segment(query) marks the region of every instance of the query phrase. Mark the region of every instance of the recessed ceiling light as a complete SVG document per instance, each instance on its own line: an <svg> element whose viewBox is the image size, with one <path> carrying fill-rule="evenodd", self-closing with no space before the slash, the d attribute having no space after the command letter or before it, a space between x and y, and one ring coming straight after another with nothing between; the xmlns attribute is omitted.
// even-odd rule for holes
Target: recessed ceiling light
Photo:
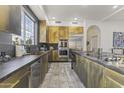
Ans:
<svg viewBox="0 0 124 93"><path fill-rule="evenodd" d="M114 8L112 9L116 9L118 6L118 5L116 5L112 7Z"/></svg>
<svg viewBox="0 0 124 93"><path fill-rule="evenodd" d="M78 20L78 18L74 18L74 20Z"/></svg>
<svg viewBox="0 0 124 93"><path fill-rule="evenodd" d="M55 17L52 17L52 19L55 19Z"/></svg>

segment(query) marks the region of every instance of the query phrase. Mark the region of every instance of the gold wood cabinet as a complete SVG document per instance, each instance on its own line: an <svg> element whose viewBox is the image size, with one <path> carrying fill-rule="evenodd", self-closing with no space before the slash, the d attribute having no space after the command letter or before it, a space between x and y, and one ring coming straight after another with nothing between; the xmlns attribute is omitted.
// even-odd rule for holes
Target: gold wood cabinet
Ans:
<svg viewBox="0 0 124 93"><path fill-rule="evenodd" d="M28 69L26 68L21 70L20 70L13 74L11 76L4 80L5 81L0 82L0 88L28 88L29 86L29 77L30 73Z"/></svg>
<svg viewBox="0 0 124 93"><path fill-rule="evenodd" d="M69 37L70 35L81 34L83 33L83 27L77 26L48 26L47 29L48 27L47 32L47 42L50 43L58 43L59 39L69 39Z"/></svg>
<svg viewBox="0 0 124 93"><path fill-rule="evenodd" d="M106 67L102 65L97 63L98 62L93 62L93 60L91 60L85 57L75 54L76 56L76 61L74 65L74 69L78 76L85 86L85 87L92 88L120 88L124 87L124 75L117 72L113 70L109 69Z"/></svg>
<svg viewBox="0 0 124 93"><path fill-rule="evenodd" d="M87 61L87 59L83 57L81 57L81 80L85 86L88 86L88 77L89 65L89 61Z"/></svg>
<svg viewBox="0 0 124 93"><path fill-rule="evenodd" d="M59 29L59 39L69 39L69 34L68 27L62 26L60 26Z"/></svg>
<svg viewBox="0 0 124 93"><path fill-rule="evenodd" d="M104 73L104 83L105 81L104 87L109 88L120 88L124 87L124 75L118 73L109 69L105 68Z"/></svg>
<svg viewBox="0 0 124 93"><path fill-rule="evenodd" d="M9 21L10 7L7 5L1 5L0 8L0 13L1 11L0 16L0 31L3 30L1 31L5 30L3 31L8 30L8 27L9 23L8 25Z"/></svg>
<svg viewBox="0 0 124 93"><path fill-rule="evenodd" d="M89 65L88 78L87 76L88 80L88 86L87 87L93 88L97 88L104 87L103 73L104 66L103 68L103 66L98 64L99 63L92 62L90 59L89 61Z"/></svg>
<svg viewBox="0 0 124 93"><path fill-rule="evenodd" d="M57 50L53 50L52 55L52 61L58 61L59 57L58 56L58 51Z"/></svg>
<svg viewBox="0 0 124 93"><path fill-rule="evenodd" d="M49 26L48 29L48 39L47 39L49 43L58 43L59 39L59 27L55 26Z"/></svg>
<svg viewBox="0 0 124 93"><path fill-rule="evenodd" d="M84 33L83 32L83 27L75 26L69 26L69 35L80 34Z"/></svg>
<svg viewBox="0 0 124 93"><path fill-rule="evenodd" d="M47 41L46 37L47 38L46 36L47 28L46 20L41 20L39 24L40 24L39 28L40 26L39 33L39 42L46 42Z"/></svg>

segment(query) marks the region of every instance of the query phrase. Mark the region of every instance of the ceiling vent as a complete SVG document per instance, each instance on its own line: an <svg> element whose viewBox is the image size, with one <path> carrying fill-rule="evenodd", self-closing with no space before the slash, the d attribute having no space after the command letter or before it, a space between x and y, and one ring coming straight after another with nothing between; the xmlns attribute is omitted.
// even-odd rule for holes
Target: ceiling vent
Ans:
<svg viewBox="0 0 124 93"><path fill-rule="evenodd" d="M55 23L59 24L63 22L60 21L55 21Z"/></svg>
<svg viewBox="0 0 124 93"><path fill-rule="evenodd" d="M72 22L72 24L78 24L78 22Z"/></svg>

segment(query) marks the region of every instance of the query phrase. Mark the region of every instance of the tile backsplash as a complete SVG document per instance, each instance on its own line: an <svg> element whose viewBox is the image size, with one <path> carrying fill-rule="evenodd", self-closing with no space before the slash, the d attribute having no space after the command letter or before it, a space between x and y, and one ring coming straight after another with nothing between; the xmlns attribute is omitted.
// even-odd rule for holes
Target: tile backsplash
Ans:
<svg viewBox="0 0 124 93"><path fill-rule="evenodd" d="M8 33L4 32L1 32L0 30L0 44L12 44L12 35Z"/></svg>
<svg viewBox="0 0 124 93"><path fill-rule="evenodd" d="M11 56L12 57L16 56L15 55L15 46L13 45L1 44L0 45L0 54L2 52L6 52L6 54Z"/></svg>

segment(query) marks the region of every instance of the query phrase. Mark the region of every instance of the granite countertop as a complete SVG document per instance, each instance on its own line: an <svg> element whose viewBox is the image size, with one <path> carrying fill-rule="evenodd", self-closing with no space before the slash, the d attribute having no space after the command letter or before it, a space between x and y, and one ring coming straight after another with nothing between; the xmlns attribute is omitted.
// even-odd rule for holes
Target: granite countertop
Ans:
<svg viewBox="0 0 124 93"><path fill-rule="evenodd" d="M18 58L13 59L6 63L0 64L0 81L5 79L7 77L12 74L16 71L21 69L23 67L28 65L32 65L31 64L39 59L40 59L41 55L25 55L27 56L23 56Z"/></svg>
<svg viewBox="0 0 124 93"><path fill-rule="evenodd" d="M115 66L113 65L108 65L107 62L104 61L96 58L95 57L87 56L85 52L81 51L73 50L71 50L72 52L84 57L88 59L92 60L92 61L104 66L105 67L115 71L119 73L124 75L124 68Z"/></svg>

